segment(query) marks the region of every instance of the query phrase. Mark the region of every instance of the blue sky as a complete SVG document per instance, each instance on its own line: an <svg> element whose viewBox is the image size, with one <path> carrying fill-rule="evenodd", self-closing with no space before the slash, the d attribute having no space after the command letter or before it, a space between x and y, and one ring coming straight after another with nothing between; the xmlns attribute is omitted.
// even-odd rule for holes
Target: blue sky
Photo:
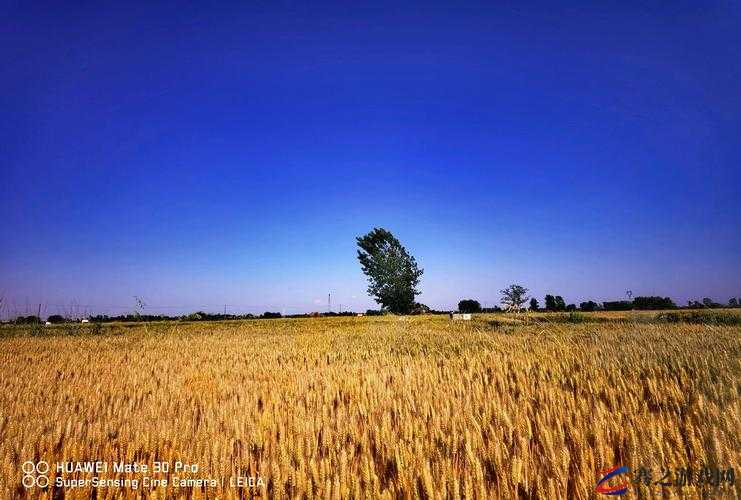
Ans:
<svg viewBox="0 0 741 500"><path fill-rule="evenodd" d="M563 295L567 301L620 299L625 293L668 295L681 303L708 295L722 302L741 294L741 133L741 5L731 2L481 3L345 3L241 2L219 8L155 3L86 5L5 2L0 9L0 138L0 220L4 221L0 251L0 291L15 310L42 302L50 313L74 301L96 312L127 312L138 294L157 312L181 312L193 309L300 312L325 309L328 291L335 305L361 310L373 306L355 256L354 238L379 225L394 232L425 268L420 302L448 309L467 296L495 304L500 289L514 281L528 286L541 301L545 292Z"/></svg>

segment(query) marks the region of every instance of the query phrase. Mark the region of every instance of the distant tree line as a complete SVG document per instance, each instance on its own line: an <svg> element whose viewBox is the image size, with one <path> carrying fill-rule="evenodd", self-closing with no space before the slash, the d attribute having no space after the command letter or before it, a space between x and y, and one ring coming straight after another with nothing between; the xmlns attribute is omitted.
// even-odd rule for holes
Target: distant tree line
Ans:
<svg viewBox="0 0 741 500"><path fill-rule="evenodd" d="M574 304L566 304L562 296L547 294L544 299L545 307L541 308L538 300L534 297L529 299L529 311L559 312L580 311L584 312L603 311L655 310L681 309L669 297L649 296L639 296L629 300L605 301L601 303L591 300L581 302L578 307ZM261 314L226 314L199 311L185 315L179 316L136 314L116 315L118 316L100 315L86 317L92 323L117 322L197 321L217 321L259 319L298 318L321 317L347 317L358 316L356 312L349 311L341 312L319 312L285 315L278 312L267 311ZM684 309L741 308L741 297L731 297L726 305L714 301L706 296L700 301L690 299ZM499 307L483 307L479 301L474 299L464 299L458 302L458 311L464 313L496 313L505 310ZM9 322L20 325L35 325L43 322L38 315L21 315ZM450 311L434 310L423 304L415 303L408 314L446 314ZM46 321L52 324L59 324L81 322L76 318L68 318L59 314L49 315ZM364 314L368 316L377 316L390 314L390 310L382 309L378 310L368 309ZM505 298L505 305L509 306L509 299Z"/></svg>
<svg viewBox="0 0 741 500"><path fill-rule="evenodd" d="M650 296L638 296L630 300L605 301L601 303L591 300L580 302L580 305L566 303L562 296L558 295L547 294L544 298L544 308L540 307L539 301L535 298L530 298L528 309L532 311L559 312L580 311L584 312L605 311L658 310L680 309L670 297ZM514 306L524 304L526 289L517 285L511 285L508 289L502 290L502 304L505 305L505 310L511 310ZM741 307L741 298L732 297L726 305L715 302L709 298L705 298L701 301L689 301L686 308L692 309L715 308L732 308ZM464 313L497 312L504 310L498 307L486 309L482 308L480 302L474 299L463 299L458 304L458 311ZM512 299L513 290L515 294L515 302Z"/></svg>
<svg viewBox="0 0 741 500"><path fill-rule="evenodd" d="M376 310L370 309L361 314L353 311L333 312L315 312L285 315L279 312L273 312L267 311L261 314L244 314L238 315L217 313L213 314L201 311L179 316L138 314L129 314L112 316L108 315L98 315L90 316L84 319L92 323L127 322L145 322L178 321L188 322L207 321L252 320L290 318L347 317L354 317L359 315L376 316L391 314L387 309ZM431 309L423 304L416 303L409 314L415 315L426 314L442 315L450 312ZM9 322L19 325L31 325L43 323L42 319L35 315L19 316ZM56 314L48 317L46 321L52 324L79 323L81 318L69 318ZM492 309L484 312L493 312Z"/></svg>
<svg viewBox="0 0 741 500"><path fill-rule="evenodd" d="M279 312L266 312L256 315L251 313L238 315L217 313L215 314L200 311L180 316L137 314L129 314L112 316L106 315L98 315L90 316L84 319L92 323L125 322L147 322L170 321L216 321L262 319L297 318L320 317L350 317L357 316L356 312L349 311L341 312L308 313L284 315ZM69 318L56 314L48 317L46 321L52 324L79 323L82 319L76 318ZM42 324L42 319L35 315L29 316L20 316L12 320L12 324Z"/></svg>
<svg viewBox="0 0 741 500"><path fill-rule="evenodd" d="M737 298L733 297L729 300L727 306L725 306L712 300L711 298L705 296L700 303L700 301L692 300L688 301L688 308L696 309L711 308L717 308L728 307L733 308L741 306L741 297Z"/></svg>
<svg viewBox="0 0 741 500"><path fill-rule="evenodd" d="M31 315L27 316L19 316L15 318L12 322L16 324L37 324L41 323L41 319L38 316L34 315Z"/></svg>

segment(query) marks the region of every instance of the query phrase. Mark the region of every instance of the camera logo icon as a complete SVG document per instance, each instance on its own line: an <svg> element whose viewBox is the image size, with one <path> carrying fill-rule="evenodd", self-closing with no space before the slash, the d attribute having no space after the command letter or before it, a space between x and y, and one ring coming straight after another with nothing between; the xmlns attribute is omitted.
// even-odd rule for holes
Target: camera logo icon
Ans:
<svg viewBox="0 0 741 500"><path fill-rule="evenodd" d="M48 475L47 474L49 470L49 464L45 461L40 461L36 463L31 461L27 461L22 464L21 468L23 473L22 482L23 486L28 489L37 486L41 488L46 488L49 483Z"/></svg>

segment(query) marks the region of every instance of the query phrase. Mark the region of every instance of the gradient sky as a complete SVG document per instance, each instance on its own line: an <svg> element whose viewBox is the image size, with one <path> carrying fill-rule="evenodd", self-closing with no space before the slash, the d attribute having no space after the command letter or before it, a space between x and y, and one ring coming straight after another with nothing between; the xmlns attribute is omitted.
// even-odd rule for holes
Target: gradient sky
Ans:
<svg viewBox="0 0 741 500"><path fill-rule="evenodd" d="M625 291L674 297L677 302L708 296L723 302L741 294L741 9L739 2L612 2L541 4L393 2L350 3L236 2L234 7L200 7L193 5L10 2L0 5L0 221L0 288L11 314L43 302L49 315L76 301L92 312L124 313L133 309L133 295L143 296L151 312L177 313L197 309L238 312L325 310L328 291L335 306L362 310L373 306L355 255L355 237L378 225L393 231L425 268L420 302L448 309L467 296L494 305L500 289L513 282L526 284L541 301L545 292L563 295L568 302L624 298Z"/></svg>

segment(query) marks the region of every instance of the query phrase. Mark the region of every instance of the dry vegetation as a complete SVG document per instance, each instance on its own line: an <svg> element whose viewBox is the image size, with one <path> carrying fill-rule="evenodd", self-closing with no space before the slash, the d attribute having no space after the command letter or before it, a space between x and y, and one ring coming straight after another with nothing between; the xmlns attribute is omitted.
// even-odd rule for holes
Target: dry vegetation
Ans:
<svg viewBox="0 0 741 500"><path fill-rule="evenodd" d="M236 497L253 493L269 497L360 498L364 497L537 498L593 498L599 470L614 465L652 468L711 465L740 467L741 326L650 322L644 317L611 314L576 318L538 317L527 322L502 316L480 317L470 324L452 323L443 317L276 320L210 324L106 325L102 335L63 335L64 329L45 330L44 336L31 336L15 330L0 337L0 496L54 496L54 490L22 490L20 464L27 459L129 461L180 460L200 464L199 476L261 475L267 487L250 490L222 487L141 490L99 489L97 497L148 496ZM697 487L666 488L665 495L699 496ZM658 495L662 488L631 486L632 491ZM67 496L90 497L90 488L67 491ZM721 496L738 496L738 478L734 488L719 490Z"/></svg>

